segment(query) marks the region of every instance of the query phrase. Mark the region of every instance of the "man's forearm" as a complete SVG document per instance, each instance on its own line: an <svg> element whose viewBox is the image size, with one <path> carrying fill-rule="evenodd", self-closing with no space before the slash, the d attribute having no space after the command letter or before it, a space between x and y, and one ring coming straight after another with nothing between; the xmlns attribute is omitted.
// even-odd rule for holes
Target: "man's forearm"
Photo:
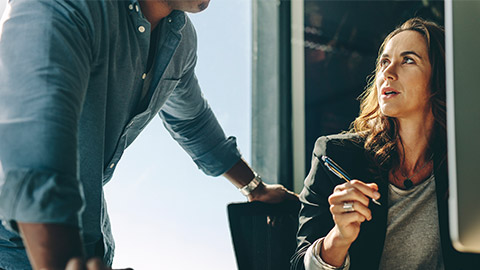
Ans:
<svg viewBox="0 0 480 270"><path fill-rule="evenodd" d="M254 178L254 174L252 170L248 165L243 159L240 159L230 170L225 173L224 172L224 176L238 188L240 188L246 185Z"/></svg>
<svg viewBox="0 0 480 270"><path fill-rule="evenodd" d="M241 188L248 184L255 176L254 172L243 158L242 158L228 171L222 175L225 177L233 184L238 188ZM260 183L252 192L248 197L250 201L254 199L258 196L261 196L266 192L264 183Z"/></svg>
<svg viewBox="0 0 480 270"><path fill-rule="evenodd" d="M34 270L41 269L64 269L69 259L73 257L83 257L83 250L79 230L76 228L68 226L56 224L45 224L23 223L18 223L19 228L31 263Z"/></svg>

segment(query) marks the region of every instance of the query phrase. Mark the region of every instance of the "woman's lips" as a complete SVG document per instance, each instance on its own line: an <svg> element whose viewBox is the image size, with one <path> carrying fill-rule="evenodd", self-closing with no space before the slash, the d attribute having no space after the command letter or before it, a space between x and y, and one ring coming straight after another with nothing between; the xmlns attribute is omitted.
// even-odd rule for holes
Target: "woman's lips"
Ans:
<svg viewBox="0 0 480 270"><path fill-rule="evenodd" d="M383 88L382 89L382 93L381 91L382 95L381 94L382 98L390 98L395 96L401 93L398 92L398 91L393 88L389 87L385 87Z"/></svg>

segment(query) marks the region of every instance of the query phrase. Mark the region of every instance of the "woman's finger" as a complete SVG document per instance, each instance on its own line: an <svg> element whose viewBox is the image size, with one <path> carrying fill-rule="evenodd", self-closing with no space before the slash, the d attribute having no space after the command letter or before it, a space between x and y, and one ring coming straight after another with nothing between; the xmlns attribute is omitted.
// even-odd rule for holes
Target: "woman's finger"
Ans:
<svg viewBox="0 0 480 270"><path fill-rule="evenodd" d="M336 192L339 192L349 188L351 188L351 186L349 182L345 182L345 183L335 186L334 190L334 194Z"/></svg>
<svg viewBox="0 0 480 270"><path fill-rule="evenodd" d="M362 215L363 215L366 220L371 220L372 218L371 210L363 204L356 201L347 201L349 202L344 202L339 204L331 205L330 210L333 216L334 215L344 215L350 213L350 207L345 207L351 205L351 209L352 209Z"/></svg>
<svg viewBox="0 0 480 270"><path fill-rule="evenodd" d="M367 206L369 205L369 198L364 194L360 191L354 187L350 187L350 188L335 192L328 198L328 200L331 205L336 204L340 204L346 201L357 201Z"/></svg>
<svg viewBox="0 0 480 270"><path fill-rule="evenodd" d="M354 187L365 195L373 199L379 200L378 199L380 198L380 194L378 191L378 187L377 185L373 183L367 184L361 181L357 180L353 180L349 182L352 187Z"/></svg>

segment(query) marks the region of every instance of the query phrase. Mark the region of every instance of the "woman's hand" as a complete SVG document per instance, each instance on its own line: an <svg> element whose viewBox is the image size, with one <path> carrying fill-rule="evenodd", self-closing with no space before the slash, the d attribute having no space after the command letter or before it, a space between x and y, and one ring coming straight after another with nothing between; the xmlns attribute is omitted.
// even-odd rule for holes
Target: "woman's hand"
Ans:
<svg viewBox="0 0 480 270"><path fill-rule="evenodd" d="M343 264L350 245L355 241L360 231L360 226L364 221L373 219L371 212L368 207L370 198L379 199L378 187L375 183L367 184L358 180L352 180L352 181L336 186L332 195L328 199L335 226L326 237L319 252L323 260L331 265L339 267Z"/></svg>
<svg viewBox="0 0 480 270"><path fill-rule="evenodd" d="M332 195L328 199L330 206L330 212L331 212L339 234L338 237L346 242L351 244L357 237L359 233L361 224L366 220L372 220L371 210L368 207L370 198L377 199L381 196L377 191L378 187L375 183L367 184L358 180L351 180L353 181L336 186Z"/></svg>

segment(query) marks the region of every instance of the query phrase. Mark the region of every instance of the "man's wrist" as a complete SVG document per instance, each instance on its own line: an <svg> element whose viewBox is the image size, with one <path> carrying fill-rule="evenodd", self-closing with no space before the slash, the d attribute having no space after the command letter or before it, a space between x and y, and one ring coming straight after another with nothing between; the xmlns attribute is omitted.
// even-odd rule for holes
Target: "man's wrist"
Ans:
<svg viewBox="0 0 480 270"><path fill-rule="evenodd" d="M251 201L260 200L260 199L266 192L266 187L264 183L262 182L249 194L251 195L247 196L250 202Z"/></svg>
<svg viewBox="0 0 480 270"><path fill-rule="evenodd" d="M244 186L240 188L239 189L239 190L243 195L248 197L252 196L252 192L253 193L263 186L263 182L260 176L255 172L253 172L254 174L254 178L248 183Z"/></svg>

